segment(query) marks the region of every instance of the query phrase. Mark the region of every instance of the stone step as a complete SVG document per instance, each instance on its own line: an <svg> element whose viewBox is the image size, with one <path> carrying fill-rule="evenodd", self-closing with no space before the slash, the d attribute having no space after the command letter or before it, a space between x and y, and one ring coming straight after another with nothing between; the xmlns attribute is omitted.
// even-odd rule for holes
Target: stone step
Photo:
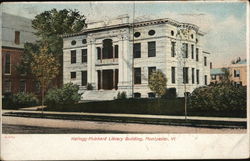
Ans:
<svg viewBox="0 0 250 161"><path fill-rule="evenodd" d="M88 91L84 91L84 93L82 95L82 100L86 101L90 101L91 99L91 101L106 100L113 100L115 96L116 98L118 91L114 90L90 90Z"/></svg>

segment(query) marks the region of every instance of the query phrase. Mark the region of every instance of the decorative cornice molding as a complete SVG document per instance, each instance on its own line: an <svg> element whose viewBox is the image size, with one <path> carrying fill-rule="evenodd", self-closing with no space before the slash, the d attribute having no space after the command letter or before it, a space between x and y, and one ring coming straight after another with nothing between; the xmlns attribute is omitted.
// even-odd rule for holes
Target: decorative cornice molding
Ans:
<svg viewBox="0 0 250 161"><path fill-rule="evenodd" d="M95 32L104 30L117 28L134 27L139 27L152 25L163 24L169 24L174 26L177 27L185 28L194 30L195 31L199 34L202 35L206 34L200 31L199 32L199 27L196 25L188 23L183 23L167 18L163 19L159 19L146 21L131 23L127 23L115 25L105 26L89 29L83 29L81 32L77 33L62 35L60 36L64 38L69 37L83 35L91 32Z"/></svg>

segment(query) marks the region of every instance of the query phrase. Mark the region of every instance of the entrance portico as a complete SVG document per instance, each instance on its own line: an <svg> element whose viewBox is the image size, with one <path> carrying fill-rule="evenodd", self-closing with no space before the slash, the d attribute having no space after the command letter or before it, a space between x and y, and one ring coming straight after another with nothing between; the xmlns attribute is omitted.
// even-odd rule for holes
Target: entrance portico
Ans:
<svg viewBox="0 0 250 161"><path fill-rule="evenodd" d="M96 71L98 72L98 90L102 89L106 90L110 90L114 89L117 90L118 88L118 69L110 69L106 70L100 70Z"/></svg>

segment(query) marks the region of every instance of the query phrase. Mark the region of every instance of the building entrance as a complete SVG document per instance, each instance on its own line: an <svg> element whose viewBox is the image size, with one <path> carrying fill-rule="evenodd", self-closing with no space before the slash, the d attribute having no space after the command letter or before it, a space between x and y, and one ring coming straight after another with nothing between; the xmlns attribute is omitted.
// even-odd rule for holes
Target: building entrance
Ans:
<svg viewBox="0 0 250 161"><path fill-rule="evenodd" d="M113 69L109 70L98 70L98 90L101 89L108 90L117 89L118 81L118 69Z"/></svg>

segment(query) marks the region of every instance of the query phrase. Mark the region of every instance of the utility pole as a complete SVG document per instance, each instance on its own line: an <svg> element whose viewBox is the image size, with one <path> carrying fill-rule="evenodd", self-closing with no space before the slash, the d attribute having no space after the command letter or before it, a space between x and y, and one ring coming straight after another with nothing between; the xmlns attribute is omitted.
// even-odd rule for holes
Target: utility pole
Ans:
<svg viewBox="0 0 250 161"><path fill-rule="evenodd" d="M178 31L180 46L181 44L181 54L182 58L181 58L182 60L180 62L184 61L183 62L183 77L184 93L184 107L185 119L187 122L187 96L186 85L188 77L188 71L186 71L186 60L188 57L188 55L186 55L186 52L188 52L188 45L186 50L186 47L184 50L184 47L182 43L183 36L186 37L188 36L189 30L187 29L179 29ZM182 31L182 36L181 34ZM185 76L184 74L185 72Z"/></svg>

